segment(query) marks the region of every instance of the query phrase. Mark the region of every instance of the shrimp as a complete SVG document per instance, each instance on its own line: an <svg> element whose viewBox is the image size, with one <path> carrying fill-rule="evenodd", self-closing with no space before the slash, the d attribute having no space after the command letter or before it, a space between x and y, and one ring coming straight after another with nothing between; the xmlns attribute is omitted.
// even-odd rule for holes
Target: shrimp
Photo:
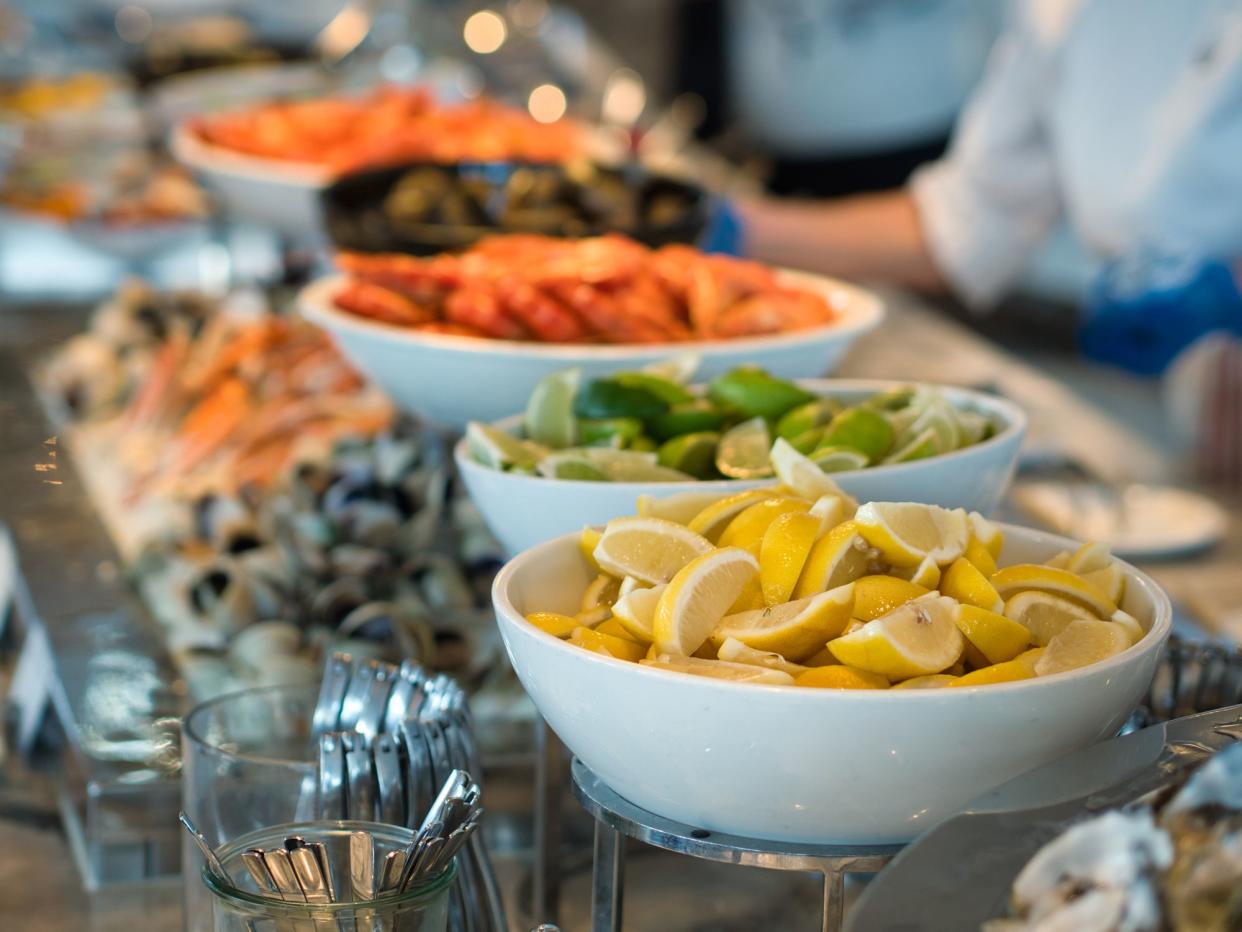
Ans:
<svg viewBox="0 0 1242 932"><path fill-rule="evenodd" d="M450 295L444 304L445 314L449 322L464 325L475 329L492 338L510 340L523 340L529 337L528 331L507 313L496 291L489 285L479 283L466 286Z"/></svg>
<svg viewBox="0 0 1242 932"><path fill-rule="evenodd" d="M339 308L362 317L402 326L411 326L429 322L435 319L434 313L407 296L384 286L366 281L353 280L333 294L333 301Z"/></svg>

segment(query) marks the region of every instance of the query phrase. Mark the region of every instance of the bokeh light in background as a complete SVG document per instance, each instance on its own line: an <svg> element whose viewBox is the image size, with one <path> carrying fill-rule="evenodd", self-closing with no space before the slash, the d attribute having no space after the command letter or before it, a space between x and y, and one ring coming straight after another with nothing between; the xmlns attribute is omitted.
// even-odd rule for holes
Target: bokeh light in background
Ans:
<svg viewBox="0 0 1242 932"><path fill-rule="evenodd" d="M567 99L562 89L552 84L542 84L532 90L528 99L528 110L534 119L543 123L554 123L565 115L567 107Z"/></svg>
<svg viewBox="0 0 1242 932"><path fill-rule="evenodd" d="M480 54L489 54L498 50L504 43L507 37L507 29L504 19L494 11L482 10L473 14L466 20L463 31L463 38L467 46L473 51Z"/></svg>
<svg viewBox="0 0 1242 932"><path fill-rule="evenodd" d="M541 25L548 13L548 5L546 0L514 0L508 6L509 18L516 28L527 30L535 30Z"/></svg>
<svg viewBox="0 0 1242 932"><path fill-rule="evenodd" d="M616 70L609 78L605 87L601 109L601 115L605 123L632 126L637 122L645 108L647 99L645 85L638 73L628 68Z"/></svg>
<svg viewBox="0 0 1242 932"><path fill-rule="evenodd" d="M127 43L136 44L142 43L149 37L153 27L152 17L146 9L135 5L125 5L118 10L115 16L115 26L118 36Z"/></svg>

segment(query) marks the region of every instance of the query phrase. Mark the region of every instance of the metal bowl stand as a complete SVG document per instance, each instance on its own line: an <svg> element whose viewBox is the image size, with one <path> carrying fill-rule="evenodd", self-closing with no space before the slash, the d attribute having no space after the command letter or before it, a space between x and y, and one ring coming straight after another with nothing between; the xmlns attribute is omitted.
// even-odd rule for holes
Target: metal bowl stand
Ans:
<svg viewBox="0 0 1242 932"><path fill-rule="evenodd" d="M659 849L712 861L777 870L815 872L823 874L822 932L839 932L843 927L845 874L877 872L901 850L901 845L873 846L823 845L769 841L710 831L661 817L632 804L614 792L576 757L571 764L572 789L577 800L596 821L592 886L592 932L621 932L624 889L625 841L627 836Z"/></svg>

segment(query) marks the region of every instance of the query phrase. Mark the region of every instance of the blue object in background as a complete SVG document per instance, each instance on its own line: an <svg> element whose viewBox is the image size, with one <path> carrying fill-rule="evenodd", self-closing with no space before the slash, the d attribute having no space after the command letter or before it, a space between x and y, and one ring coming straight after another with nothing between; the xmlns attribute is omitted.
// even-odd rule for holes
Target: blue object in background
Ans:
<svg viewBox="0 0 1242 932"><path fill-rule="evenodd" d="M700 248L706 252L738 256L742 255L743 240L741 222L728 201L722 198L715 198L712 205L712 212L700 241Z"/></svg>
<svg viewBox="0 0 1242 932"><path fill-rule="evenodd" d="M1224 263L1184 253L1162 253L1146 250L1108 263L1089 290L1083 324L1079 333L1081 350L1090 358L1119 366L1142 375L1160 375L1180 352L1209 332L1228 331L1242 335L1242 294L1230 268Z"/></svg>

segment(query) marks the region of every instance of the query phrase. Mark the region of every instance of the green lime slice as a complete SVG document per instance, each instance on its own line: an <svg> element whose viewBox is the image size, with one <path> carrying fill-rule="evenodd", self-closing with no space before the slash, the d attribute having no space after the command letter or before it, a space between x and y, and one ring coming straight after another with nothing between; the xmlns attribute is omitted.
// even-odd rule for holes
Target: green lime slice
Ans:
<svg viewBox="0 0 1242 932"><path fill-rule="evenodd" d="M628 387L645 389L668 404L672 405L688 403L695 400L695 396L680 384L658 376L643 372L623 372L614 374L613 380L622 385Z"/></svg>
<svg viewBox="0 0 1242 932"><path fill-rule="evenodd" d="M834 417L824 432L820 447L845 447L862 452L873 462L877 461L889 452L894 444L895 432L887 417L878 412L862 408L852 408L842 412Z"/></svg>
<svg viewBox="0 0 1242 932"><path fill-rule="evenodd" d="M607 474L596 466L582 459L556 459L549 457L541 466L541 473L549 478L564 480L606 482L608 478Z"/></svg>
<svg viewBox="0 0 1242 932"><path fill-rule="evenodd" d="M768 423L761 417L756 417L734 426L721 437L716 454L716 467L721 474L733 478L758 478L773 475L773 470L769 458L771 439Z"/></svg>
<svg viewBox="0 0 1242 932"><path fill-rule="evenodd" d="M959 431L960 447L973 445L980 442L991 434L992 425L988 418L976 412L955 409L954 414Z"/></svg>
<svg viewBox="0 0 1242 932"><path fill-rule="evenodd" d="M708 479L717 475L715 465L716 450L721 435L713 430L680 435L666 442L658 448L657 454L658 464L686 473L699 479Z"/></svg>
<svg viewBox="0 0 1242 932"><path fill-rule="evenodd" d="M915 398L915 389L911 387L903 387L882 392L870 397L860 405L871 410L895 412L908 407Z"/></svg>
<svg viewBox="0 0 1242 932"><path fill-rule="evenodd" d="M820 447L809 458L824 472L828 473L852 470L862 469L868 466L870 461L866 454L858 450L845 447Z"/></svg>
<svg viewBox="0 0 1242 932"><path fill-rule="evenodd" d="M656 451L657 447L657 443L655 439L645 435L641 435L633 440L629 445L629 449L636 452L645 452L647 453Z"/></svg>
<svg viewBox="0 0 1242 932"><path fill-rule="evenodd" d="M665 360L644 366L642 372L682 385L690 384L701 363L701 356L696 353L682 353Z"/></svg>
<svg viewBox="0 0 1242 932"><path fill-rule="evenodd" d="M529 439L554 449L560 449L572 446L576 443L576 423L573 412L575 396L580 380L582 370L575 368L560 372L552 373L539 381L528 400L524 420L525 435Z"/></svg>
<svg viewBox="0 0 1242 932"><path fill-rule="evenodd" d="M577 426L579 441L583 446L610 446L616 448L626 448L643 433L643 422L635 418L609 418L607 419L579 419Z"/></svg>
<svg viewBox="0 0 1242 932"><path fill-rule="evenodd" d="M898 449L885 459L882 463L889 464L910 462L938 455L941 451L938 436L934 429L928 428Z"/></svg>
<svg viewBox="0 0 1242 932"><path fill-rule="evenodd" d="M653 418L648 422L651 433L660 440L667 440L683 434L706 431L719 431L724 425L726 415L705 399L698 399L688 403L674 405L668 411Z"/></svg>
<svg viewBox="0 0 1242 932"><path fill-rule="evenodd" d="M787 438L789 443L797 450L804 455L808 455L820 446L824 432L824 427L814 427L791 438Z"/></svg>
<svg viewBox="0 0 1242 932"><path fill-rule="evenodd" d="M961 438L954 412L945 403L938 403L926 408L904 433L901 439L904 443L930 429L937 434L938 452L946 452L958 448Z"/></svg>
<svg viewBox="0 0 1242 932"><path fill-rule="evenodd" d="M591 464L603 471L610 481L630 482L691 481L693 477L681 471L660 465L654 453L641 453L630 450L613 450L605 448L586 448L582 452Z"/></svg>
<svg viewBox="0 0 1242 932"><path fill-rule="evenodd" d="M896 437L900 440L903 436L908 436L910 428L922 413L922 410L912 407L907 407L900 410L887 413L887 417L895 432Z"/></svg>
<svg viewBox="0 0 1242 932"><path fill-rule="evenodd" d="M790 382L773 377L763 370L755 367L741 367L717 378L709 384L708 397L717 404L735 411L747 418L760 417L778 418L793 408L814 400L814 396Z"/></svg>
<svg viewBox="0 0 1242 932"><path fill-rule="evenodd" d="M668 409L668 403L646 388L622 384L612 379L592 380L578 392L575 398L573 411L578 417L588 419L600 419L630 417L644 420L655 417Z"/></svg>
<svg viewBox="0 0 1242 932"><path fill-rule="evenodd" d="M779 436L791 441L795 438L813 429L827 424L840 410L839 404L828 399L819 399L796 407L783 414L777 422L776 431Z"/></svg>
<svg viewBox="0 0 1242 932"><path fill-rule="evenodd" d="M508 467L523 468L534 468L548 452L546 448L532 442L523 440L493 426L477 422L469 422L466 432L467 447L472 457L481 464L493 469L502 470Z"/></svg>

